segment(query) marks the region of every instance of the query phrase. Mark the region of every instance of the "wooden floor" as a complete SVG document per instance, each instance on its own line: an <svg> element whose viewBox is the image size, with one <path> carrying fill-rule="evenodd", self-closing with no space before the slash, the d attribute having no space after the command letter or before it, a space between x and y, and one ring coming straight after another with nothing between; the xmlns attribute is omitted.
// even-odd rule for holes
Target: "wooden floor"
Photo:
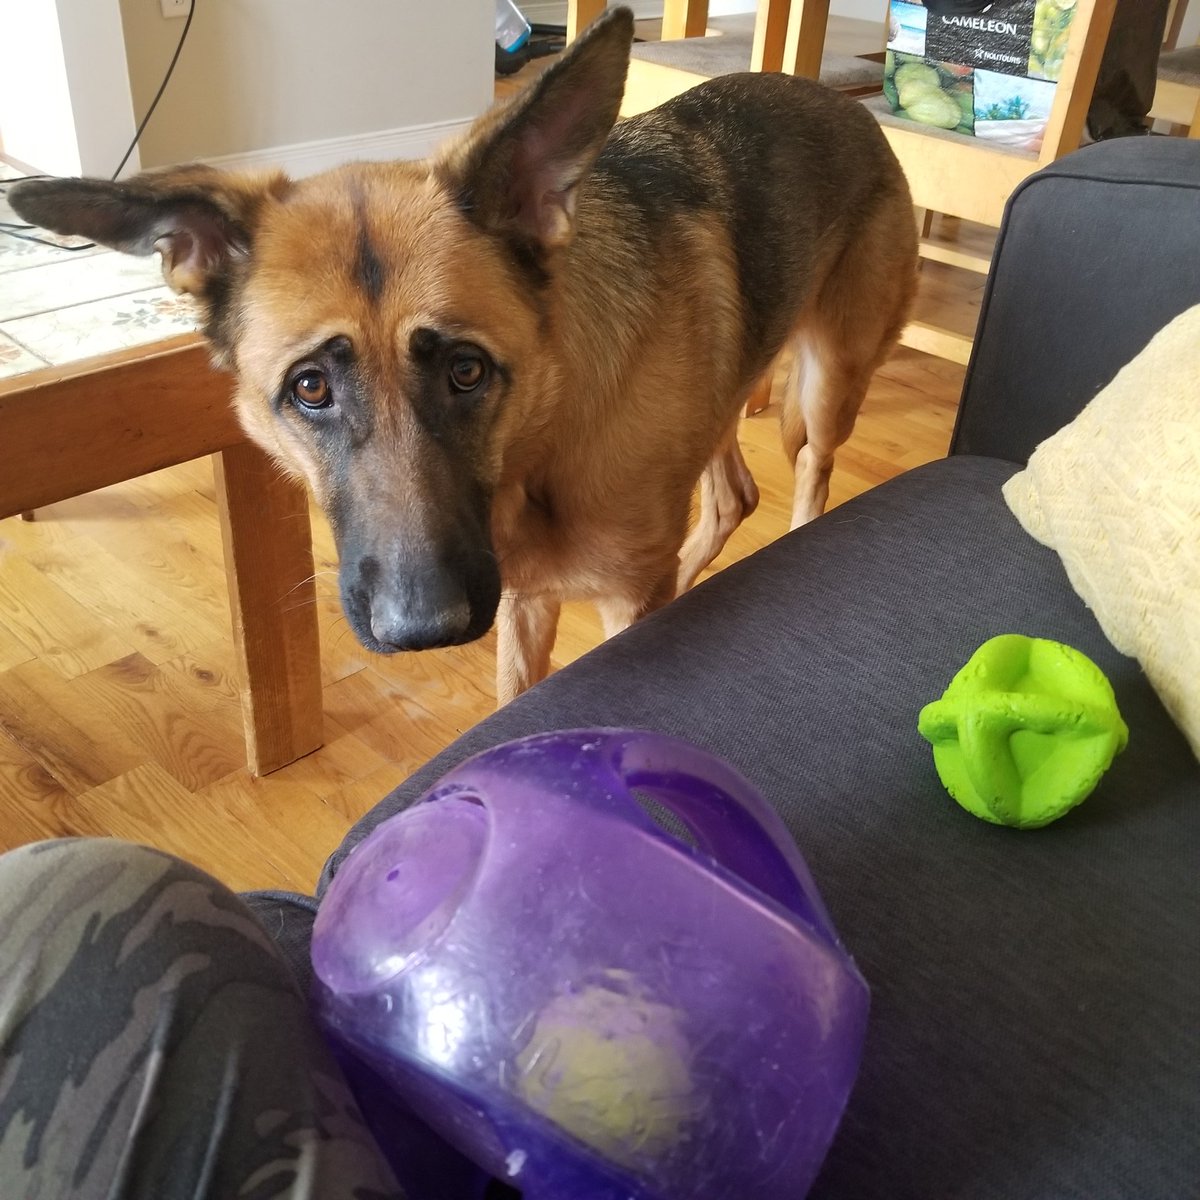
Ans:
<svg viewBox="0 0 1200 1200"><path fill-rule="evenodd" d="M35 523L0 521L0 850L52 835L112 835L146 842L191 859L236 888L283 887L311 890L322 863L352 822L425 760L493 709L493 635L469 647L384 659L361 651L338 608L334 545L323 517L313 511L328 741L322 750L266 779L252 779L245 768L211 466L201 461L43 509ZM945 454L962 379L962 368L903 349L877 374L853 437L838 457L830 502L836 505L900 472ZM779 448L775 407L743 422L742 447L762 491L762 505L731 542L718 567L744 556L786 532L791 476ZM937 264L924 265L919 315L972 330L984 280ZM591 610L577 606L567 610L555 652L555 665L566 664L600 641L599 624ZM937 227L945 240L978 250L988 235L947 220Z"/></svg>

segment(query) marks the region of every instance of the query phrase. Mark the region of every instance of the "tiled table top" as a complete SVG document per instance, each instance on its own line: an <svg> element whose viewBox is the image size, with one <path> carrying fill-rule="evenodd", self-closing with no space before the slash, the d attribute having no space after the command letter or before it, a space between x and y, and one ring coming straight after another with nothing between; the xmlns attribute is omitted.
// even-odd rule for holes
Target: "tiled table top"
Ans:
<svg viewBox="0 0 1200 1200"><path fill-rule="evenodd" d="M164 285L158 257L137 258L35 230L28 231L44 241L32 241L0 229L0 379L133 347L196 331L198 326L194 305ZM21 223L4 199L5 184L21 173L0 162L0 222Z"/></svg>

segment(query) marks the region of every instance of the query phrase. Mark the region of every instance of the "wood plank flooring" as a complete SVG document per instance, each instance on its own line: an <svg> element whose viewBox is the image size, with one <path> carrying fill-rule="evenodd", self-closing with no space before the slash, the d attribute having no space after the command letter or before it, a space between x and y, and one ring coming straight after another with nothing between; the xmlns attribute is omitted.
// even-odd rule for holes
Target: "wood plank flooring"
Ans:
<svg viewBox="0 0 1200 1200"><path fill-rule="evenodd" d="M40 838L67 835L111 835L147 842L192 860L236 888L284 887L310 891L323 862L352 822L423 762L494 708L492 635L469 647L384 659L360 650L337 605L335 547L324 519L313 511L327 737L324 749L262 780L246 772L211 466L203 460L42 509L36 522L0 521L0 850ZM853 437L839 455L830 498L834 505L947 450L963 368L903 349L877 374ZM742 424L742 445L763 495L759 509L734 536L717 567L743 557L786 532L792 480L779 446L775 406ZM973 330L984 279L927 262L922 273L920 316ZM568 663L601 640L598 620L589 608L569 606L554 653L556 667ZM989 233L944 220L937 229L948 244L986 252Z"/></svg>

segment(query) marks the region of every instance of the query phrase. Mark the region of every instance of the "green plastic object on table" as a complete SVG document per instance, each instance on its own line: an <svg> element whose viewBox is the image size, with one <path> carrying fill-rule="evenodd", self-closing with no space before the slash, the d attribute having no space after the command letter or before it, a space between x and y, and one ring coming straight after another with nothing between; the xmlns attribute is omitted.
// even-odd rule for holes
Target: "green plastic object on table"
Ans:
<svg viewBox="0 0 1200 1200"><path fill-rule="evenodd" d="M941 698L923 707L918 720L918 732L931 743L937 773L952 797L969 812L989 822L1026 829L1045 826L1085 800L1128 740L1128 729L1117 708L1112 687L1103 672L1086 655L1062 643L1010 633L986 641L954 677Z"/></svg>

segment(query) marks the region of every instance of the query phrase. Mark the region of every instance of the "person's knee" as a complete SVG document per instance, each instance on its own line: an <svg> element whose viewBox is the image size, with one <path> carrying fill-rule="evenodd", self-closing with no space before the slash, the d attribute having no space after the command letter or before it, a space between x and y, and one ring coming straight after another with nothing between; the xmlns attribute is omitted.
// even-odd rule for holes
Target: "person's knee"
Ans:
<svg viewBox="0 0 1200 1200"><path fill-rule="evenodd" d="M66 906L95 913L114 911L161 885L167 877L189 878L220 886L198 869L174 857L148 847L109 838L66 838L27 844L0 855L0 914L5 914L5 925L11 914L32 917L37 910L46 912Z"/></svg>
<svg viewBox="0 0 1200 1200"><path fill-rule="evenodd" d="M38 881L50 883L65 873L72 875L82 870L116 866L154 878L162 873L165 863L175 861L168 855L145 846L114 839L97 837L49 839L20 846L0 855L0 889L10 882L28 884Z"/></svg>
<svg viewBox="0 0 1200 1200"><path fill-rule="evenodd" d="M287 1194L349 1195L355 1181L344 1186L347 1161L362 1178L362 1191L385 1197L399 1194L361 1121L337 1065L311 1020L306 1001L271 938L246 903L198 868L151 849L112 840L66 840L27 846L0 857L0 1075L6 1082L4 1113L0 1110L0 1198L34 1193L34 1185L73 1171L80 1195L249 1194L254 1179L279 1177ZM112 1183L119 1168L125 1185Z"/></svg>
<svg viewBox="0 0 1200 1200"><path fill-rule="evenodd" d="M130 955L172 958L192 952L253 963L283 984L290 977L267 934L238 896L200 869L164 852L114 839L64 839L27 845L0 856L0 971L31 970L47 981L71 964L100 957L114 970Z"/></svg>

